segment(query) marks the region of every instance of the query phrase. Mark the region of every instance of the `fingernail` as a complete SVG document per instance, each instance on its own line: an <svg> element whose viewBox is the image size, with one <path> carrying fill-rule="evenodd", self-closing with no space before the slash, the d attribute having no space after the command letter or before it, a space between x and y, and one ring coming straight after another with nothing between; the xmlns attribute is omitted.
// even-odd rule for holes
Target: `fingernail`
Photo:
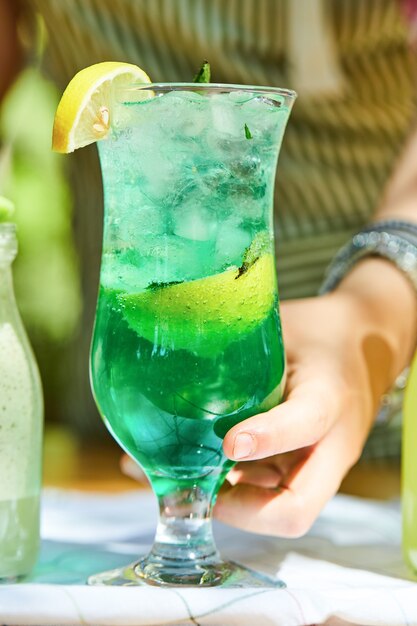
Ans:
<svg viewBox="0 0 417 626"><path fill-rule="evenodd" d="M234 442L233 453L233 458L238 459L245 458L249 456L254 452L255 448L255 440L253 436L249 433L239 433L235 438Z"/></svg>

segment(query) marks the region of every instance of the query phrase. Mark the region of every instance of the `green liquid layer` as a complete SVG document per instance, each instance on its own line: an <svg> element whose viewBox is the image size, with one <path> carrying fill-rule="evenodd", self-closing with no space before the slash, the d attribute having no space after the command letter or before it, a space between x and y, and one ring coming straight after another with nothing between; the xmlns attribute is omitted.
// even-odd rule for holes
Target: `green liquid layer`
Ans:
<svg viewBox="0 0 417 626"><path fill-rule="evenodd" d="M222 450L222 440L226 432L235 424L279 402L284 369L284 357L277 306L273 306L263 320L224 347L221 352L209 356L183 349L170 348L166 345L156 345L130 328L122 307L118 305L113 292L102 288L100 292L92 352L92 376L94 393L103 418L118 441L142 466L149 475L188 481L208 477L212 480L224 472L226 460ZM144 320L145 327L149 326L150 320Z"/></svg>

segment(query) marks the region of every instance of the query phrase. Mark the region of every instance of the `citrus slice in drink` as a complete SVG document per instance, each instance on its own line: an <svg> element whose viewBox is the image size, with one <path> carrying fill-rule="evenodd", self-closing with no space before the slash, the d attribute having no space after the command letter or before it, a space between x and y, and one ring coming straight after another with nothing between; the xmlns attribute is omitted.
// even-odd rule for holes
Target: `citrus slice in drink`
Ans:
<svg viewBox="0 0 417 626"><path fill-rule="evenodd" d="M111 111L112 95L115 87L121 87L133 84L143 84L151 82L147 74L138 66L131 64L119 62L102 62L85 68L76 74L70 82L64 92L58 105L54 121L52 147L56 152L68 153L104 138L108 134L111 123ZM152 92L143 91L143 98L152 97Z"/></svg>
<svg viewBox="0 0 417 626"><path fill-rule="evenodd" d="M212 356L224 350L229 344L254 330L268 315L275 303L276 295L276 284L274 258L271 253L264 253L242 274L236 267L214 275L186 282L152 287L140 293L131 293L119 292L116 296L117 303L130 328L140 336L157 345L170 349L183 349L194 352L202 356Z"/></svg>

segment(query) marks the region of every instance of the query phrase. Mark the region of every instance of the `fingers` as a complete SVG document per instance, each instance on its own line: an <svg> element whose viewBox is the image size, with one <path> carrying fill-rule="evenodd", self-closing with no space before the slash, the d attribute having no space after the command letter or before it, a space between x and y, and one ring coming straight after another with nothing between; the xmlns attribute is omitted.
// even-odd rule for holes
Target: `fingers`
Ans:
<svg viewBox="0 0 417 626"><path fill-rule="evenodd" d="M225 437L223 446L226 455L230 458L236 460L255 460L301 448L313 445L325 435L333 425L338 417L341 409L340 402L342 395L338 393L337 385L332 386L331 377L307 376L307 380L298 384L290 393L287 400L280 405L267 412L252 417L234 426Z"/></svg>
<svg viewBox="0 0 417 626"><path fill-rule="evenodd" d="M356 454L346 443L347 433L341 431L338 423L333 431L314 448L288 480L277 489L267 489L252 485L240 483L219 493L214 512L216 517L224 522L248 531L285 537L297 537L306 533L324 505L336 492L345 474L356 458Z"/></svg>
<svg viewBox="0 0 417 626"><path fill-rule="evenodd" d="M232 469L227 476L228 481L232 486L241 483L249 484L268 489L277 487L283 478L283 475L278 467L271 464L255 463L241 463Z"/></svg>
<svg viewBox="0 0 417 626"><path fill-rule="evenodd" d="M243 462L238 464L228 473L227 478L228 483L234 486L240 483L249 484L267 489L276 488L282 483L287 483L290 476L292 476L300 465L311 452L311 448L304 448L287 453L281 454L268 459L250 462Z"/></svg>
<svg viewBox="0 0 417 626"><path fill-rule="evenodd" d="M147 477L139 465L131 457L124 453L120 460L120 466L123 473L133 479L141 483L148 483Z"/></svg>

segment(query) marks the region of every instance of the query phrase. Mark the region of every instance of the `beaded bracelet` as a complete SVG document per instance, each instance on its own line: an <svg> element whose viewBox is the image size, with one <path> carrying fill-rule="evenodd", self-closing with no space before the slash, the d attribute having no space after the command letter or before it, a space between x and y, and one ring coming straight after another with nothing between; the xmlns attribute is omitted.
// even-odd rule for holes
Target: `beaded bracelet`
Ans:
<svg viewBox="0 0 417 626"><path fill-rule="evenodd" d="M410 281L417 293L417 225L413 223L399 220L386 220L372 224L355 234L350 242L337 253L326 272L324 281L318 293L324 294L334 289L358 261L369 256L379 256L390 261L403 272Z"/></svg>

